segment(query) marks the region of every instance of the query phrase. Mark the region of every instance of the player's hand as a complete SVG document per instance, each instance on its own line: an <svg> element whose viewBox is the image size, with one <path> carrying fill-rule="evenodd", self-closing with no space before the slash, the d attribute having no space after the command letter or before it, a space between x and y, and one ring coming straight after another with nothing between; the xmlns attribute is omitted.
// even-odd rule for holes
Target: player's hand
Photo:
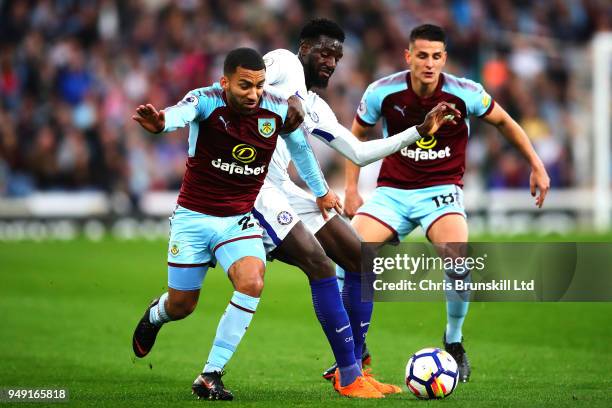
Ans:
<svg viewBox="0 0 612 408"><path fill-rule="evenodd" d="M324 220L329 220L328 210L335 209L338 214L342 214L342 206L341 201L337 195L330 189L326 195L317 198L316 201L317 205L323 216Z"/></svg>
<svg viewBox="0 0 612 408"><path fill-rule="evenodd" d="M302 104L298 96L293 95L287 99L288 105L288 109L285 121L281 129L281 133L286 134L290 133L297 129L303 121L305 116L305 113L303 109Z"/></svg>
<svg viewBox="0 0 612 408"><path fill-rule="evenodd" d="M428 112L422 124L417 126L417 130L422 137L431 136L444 124L448 123L453 124L457 124L456 119L461 118L461 112L453 107L447 102L441 102L432 109L432 110Z"/></svg>
<svg viewBox="0 0 612 408"><path fill-rule="evenodd" d="M344 212L347 217L351 219L354 217L358 209L363 205L364 201L358 191L354 190L355 191L347 190L345 192L344 208Z"/></svg>
<svg viewBox="0 0 612 408"><path fill-rule="evenodd" d="M132 119L138 122L143 128L152 133L160 133L165 127L165 114L163 110L157 111L151 103L146 105L140 105L136 110L137 115L133 115Z"/></svg>
<svg viewBox="0 0 612 408"><path fill-rule="evenodd" d="M550 188L550 179L543 165L532 168L530 175L530 191L532 196L537 198L535 203L538 208L541 208L544 202L547 193ZM539 195L536 197L537 190L539 190Z"/></svg>

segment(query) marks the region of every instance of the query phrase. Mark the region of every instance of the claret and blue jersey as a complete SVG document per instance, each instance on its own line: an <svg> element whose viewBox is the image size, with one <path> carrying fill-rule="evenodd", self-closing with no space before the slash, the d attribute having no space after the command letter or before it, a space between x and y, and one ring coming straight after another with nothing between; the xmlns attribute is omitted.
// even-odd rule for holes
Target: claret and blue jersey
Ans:
<svg viewBox="0 0 612 408"><path fill-rule="evenodd" d="M227 216L241 214L250 211L268 170L268 166L276 145L278 135L286 116L288 107L285 99L268 89L264 90L259 106L252 114L242 115L228 106L223 88L217 83L211 86L190 91L177 105L166 109L166 126L164 131L171 131L189 124L189 154L187 166L178 200L178 204L191 210L215 216Z"/></svg>
<svg viewBox="0 0 612 408"><path fill-rule="evenodd" d="M426 114L441 101L453 104L463 115L456 125L446 123L431 137L424 138L415 143L384 159L378 179L378 186L405 189L416 189L440 185L454 184L462 187L462 179L465 168L465 153L470 130L469 116L484 117L493 109L494 102L480 84L470 80L443 73L432 96L425 98L417 96L411 86L410 71L403 71L383 78L371 84L364 94L357 111L356 120L363 126L372 126L382 117L383 136L392 135L423 122Z"/></svg>
<svg viewBox="0 0 612 408"><path fill-rule="evenodd" d="M211 86L190 91L178 104L165 110L165 132L189 125L189 145L187 167L177 202L178 206L170 219L171 225L168 253L168 286L178 290L194 290L200 288L208 266L218 261L226 272L236 260L246 256L259 257L265 264L265 253L261 239L261 229L250 213L262 184L288 109L286 100L270 90L264 91L257 109L249 115L242 115L229 107L222 87L217 83Z"/></svg>

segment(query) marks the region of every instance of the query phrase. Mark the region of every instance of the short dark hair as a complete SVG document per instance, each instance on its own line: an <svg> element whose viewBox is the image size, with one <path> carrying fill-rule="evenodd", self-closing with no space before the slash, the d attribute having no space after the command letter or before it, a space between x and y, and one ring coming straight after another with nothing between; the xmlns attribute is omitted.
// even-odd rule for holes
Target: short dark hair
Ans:
<svg viewBox="0 0 612 408"><path fill-rule="evenodd" d="M303 27L299 36L300 41L307 40L315 40L319 38L319 36L324 35L338 40L343 43L345 39L345 34L341 27L336 23L328 19L322 18L318 18L312 20Z"/></svg>
<svg viewBox="0 0 612 408"><path fill-rule="evenodd" d="M446 45L446 35L443 29L439 26L431 24L424 24L414 28L410 34L410 43L412 43L418 39L423 39L431 41L440 41Z"/></svg>
<svg viewBox="0 0 612 408"><path fill-rule="evenodd" d="M244 48L238 48L233 50L228 53L225 59L223 69L225 75L234 74L239 66L246 69L259 71L266 68L263 58L259 52L251 48L242 47Z"/></svg>

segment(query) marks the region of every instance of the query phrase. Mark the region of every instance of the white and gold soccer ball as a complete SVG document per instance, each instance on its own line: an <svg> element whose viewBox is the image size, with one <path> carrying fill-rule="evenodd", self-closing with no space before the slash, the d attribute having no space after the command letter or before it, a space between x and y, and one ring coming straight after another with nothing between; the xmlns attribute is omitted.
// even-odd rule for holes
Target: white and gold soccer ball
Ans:
<svg viewBox="0 0 612 408"><path fill-rule="evenodd" d="M407 363L405 380L406 384L412 393L417 397L421 399L439 399L447 397L453 392L457 385L458 379L458 369L457 364L453 357L447 352L438 348L425 348L414 353Z"/></svg>

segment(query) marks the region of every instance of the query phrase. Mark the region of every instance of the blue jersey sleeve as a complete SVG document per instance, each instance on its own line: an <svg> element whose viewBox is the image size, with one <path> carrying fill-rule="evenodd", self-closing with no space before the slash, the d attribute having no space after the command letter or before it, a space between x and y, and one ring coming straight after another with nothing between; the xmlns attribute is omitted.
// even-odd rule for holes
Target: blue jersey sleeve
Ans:
<svg viewBox="0 0 612 408"><path fill-rule="evenodd" d="M288 107L287 99L285 94L278 89L272 86L266 85L263 92L260 107L275 113L280 116L283 123L284 124L287 115Z"/></svg>
<svg viewBox="0 0 612 408"><path fill-rule="evenodd" d="M479 116L477 117L483 116L488 113L493 106L494 102L488 93L484 89L481 84L474 82L470 81L474 86L474 91L469 93L468 99L466 100L466 104L468 108L468 115Z"/></svg>
<svg viewBox="0 0 612 408"><path fill-rule="evenodd" d="M378 92L377 91L377 83L371 83L368 87L363 95L358 108L356 117L362 125L374 126L380 117L381 115L381 109L382 101Z"/></svg>
<svg viewBox="0 0 612 408"><path fill-rule="evenodd" d="M480 117L488 114L494 105L494 102L488 93L486 92L481 84L465 78L457 78L451 75L445 74L445 82L442 89L459 97L465 102L468 116L476 116Z"/></svg>
<svg viewBox="0 0 612 408"><path fill-rule="evenodd" d="M217 106L223 103L221 95L221 88L216 84L210 87L193 90L187 93L184 98L175 105L165 109L165 125L164 132L174 131L185 126L191 122L198 122L207 118Z"/></svg>
<svg viewBox="0 0 612 408"><path fill-rule="evenodd" d="M283 136L292 159L300 177L307 185L316 197L323 197L329 190L326 182L317 160L311 148L306 139L307 130L303 124L291 133Z"/></svg>

